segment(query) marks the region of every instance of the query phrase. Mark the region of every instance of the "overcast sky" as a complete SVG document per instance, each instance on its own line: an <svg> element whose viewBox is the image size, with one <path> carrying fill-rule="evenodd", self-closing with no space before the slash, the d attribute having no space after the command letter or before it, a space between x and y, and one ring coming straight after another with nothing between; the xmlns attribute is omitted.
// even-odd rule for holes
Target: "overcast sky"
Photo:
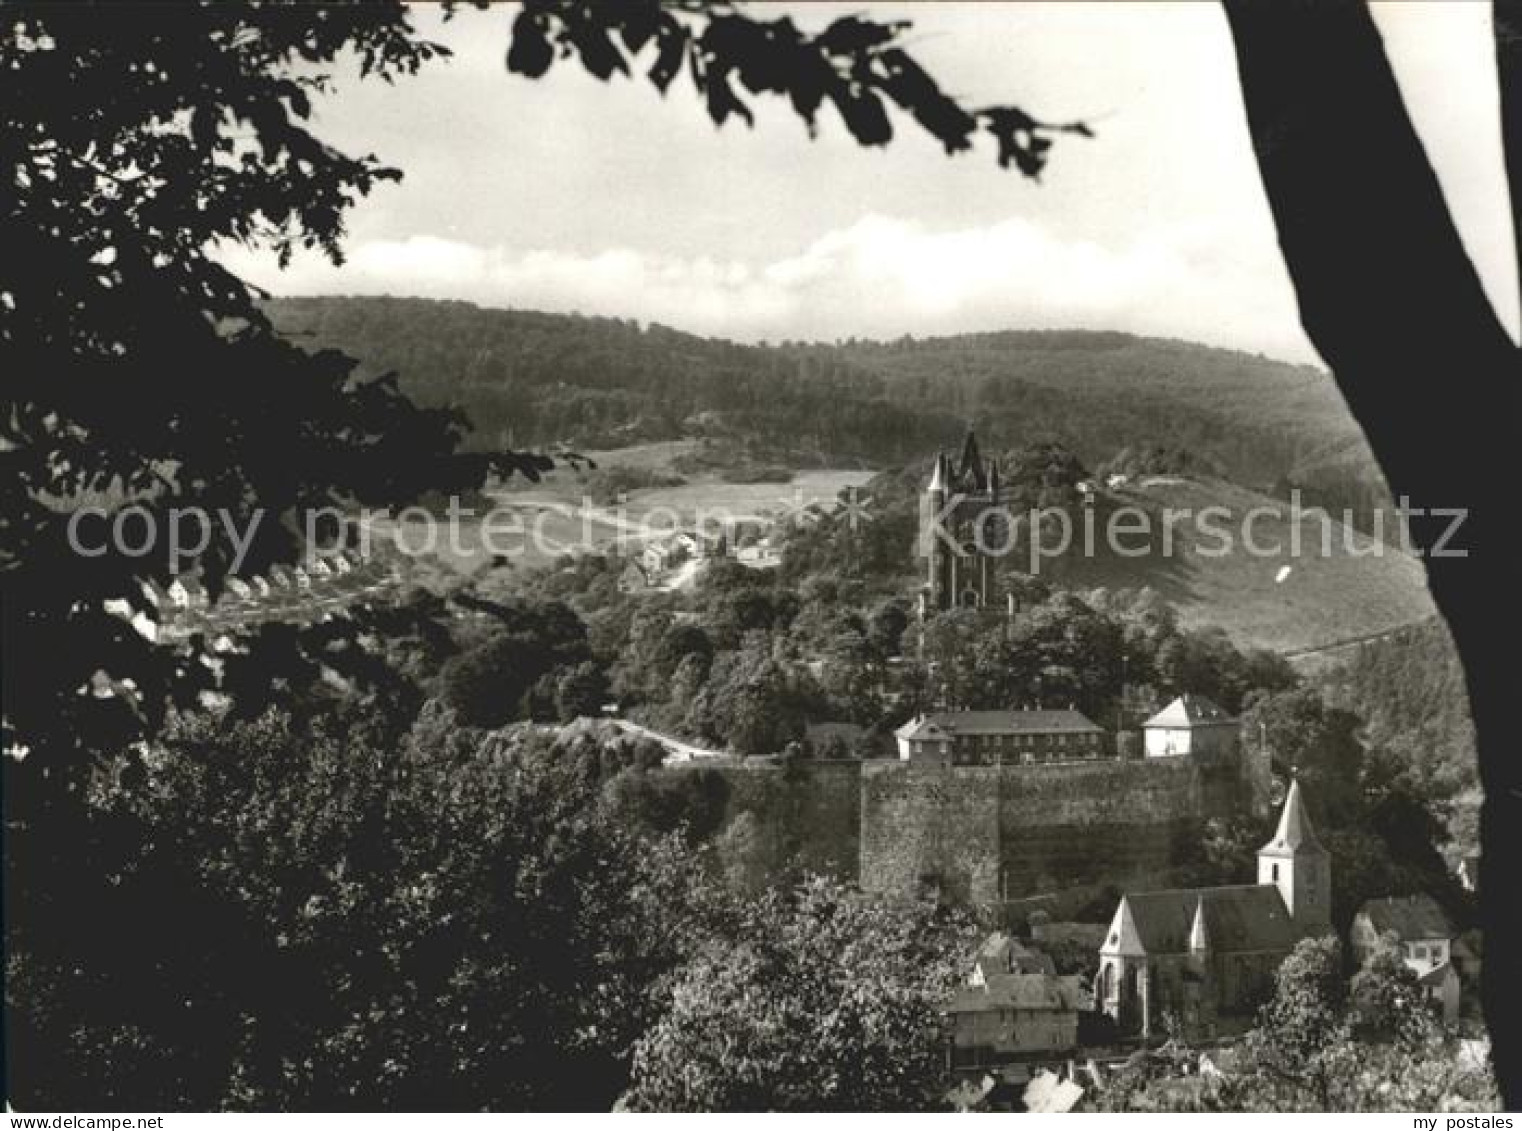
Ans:
<svg viewBox="0 0 1522 1131"><path fill-rule="evenodd" d="M911 48L947 89L974 104L1013 103L1050 120L1090 119L1096 139L1059 138L1041 184L998 169L989 149L952 158L905 120L888 149L858 148L826 109L817 141L784 106L760 106L755 127L711 125L684 75L663 100L642 78L605 85L566 63L538 82L507 74L503 61L513 9L463 12L447 24L426 6L415 17L425 34L452 47L456 57L394 85L346 80L320 107L319 131L348 151L373 152L406 173L401 185L381 187L352 213L345 267L304 258L282 273L268 259L236 252L227 262L277 294L363 293L465 298L485 305L632 317L739 340L918 335L1008 328L1085 326L1186 338L1302 361L1315 359L1301 332L1251 155L1224 18L1215 3L1063 3L792 5L805 27L853 10L912 19ZM1501 155L1488 4L1477 0L1380 3L1376 16L1466 242L1504 319L1516 330L1518 302Z"/></svg>

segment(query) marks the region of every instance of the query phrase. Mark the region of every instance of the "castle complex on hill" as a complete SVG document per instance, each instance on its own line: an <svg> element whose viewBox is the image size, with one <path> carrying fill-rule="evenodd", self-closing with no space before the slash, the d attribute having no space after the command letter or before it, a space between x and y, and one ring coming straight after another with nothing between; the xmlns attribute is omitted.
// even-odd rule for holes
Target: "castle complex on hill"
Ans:
<svg viewBox="0 0 1522 1131"><path fill-rule="evenodd" d="M908 898L934 892L942 899L1016 918L1032 899L1051 899L1068 911L1112 888L1161 887L1197 860L1202 824L1260 807L1267 795L1266 761L1240 744L1237 720L1201 696L1183 695L1143 724L1145 757L1074 709L936 710L912 717L895 732L898 759L812 763L801 779L750 767L723 767L726 789L721 827L747 813L763 831L755 862L758 878L797 864L855 881L868 891ZM1004 491L997 462L983 457L975 436L969 431L958 459L937 454L923 499L941 528L925 548L929 571L920 602L922 616L957 607L1012 613L1009 595L1000 591L998 557L978 547L1002 545L1003 533L987 529L1004 518Z"/></svg>

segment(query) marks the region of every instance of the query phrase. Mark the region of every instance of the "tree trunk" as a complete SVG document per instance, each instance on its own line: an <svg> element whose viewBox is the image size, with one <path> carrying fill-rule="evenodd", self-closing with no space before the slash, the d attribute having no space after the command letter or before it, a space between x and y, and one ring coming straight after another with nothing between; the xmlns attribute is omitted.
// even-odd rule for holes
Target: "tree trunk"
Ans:
<svg viewBox="0 0 1522 1131"><path fill-rule="evenodd" d="M1519 269L1522 270L1522 0L1493 0L1493 26L1496 45L1498 82L1504 153L1510 196L1514 243ZM1522 308L1522 278L1519 278L1519 308Z"/></svg>
<svg viewBox="0 0 1522 1131"><path fill-rule="evenodd" d="M1522 1082L1516 1063L1522 1050L1522 966L1514 958L1522 949L1515 877L1508 874L1522 831L1522 781L1510 716L1520 707L1517 648L1522 639L1516 547L1517 425L1522 419L1522 357L1493 312L1456 232L1430 165L1408 117L1376 29L1364 4L1353 0L1223 0L1236 48L1242 91L1259 167L1306 331L1333 373L1396 495L1417 508L1463 508L1467 515L1449 545L1468 556L1439 554L1451 518L1444 513L1412 516L1413 543L1425 556L1431 592L1453 633L1466 676L1486 798L1482 812L1482 920L1485 932L1484 999L1504 1101L1509 1109L1522 1104ZM1515 139L1508 156L1515 172Z"/></svg>

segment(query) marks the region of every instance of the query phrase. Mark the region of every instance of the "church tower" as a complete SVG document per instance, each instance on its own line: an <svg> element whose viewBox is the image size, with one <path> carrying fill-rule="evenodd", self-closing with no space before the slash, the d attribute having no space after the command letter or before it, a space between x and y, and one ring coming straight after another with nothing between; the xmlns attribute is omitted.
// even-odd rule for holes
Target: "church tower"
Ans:
<svg viewBox="0 0 1522 1131"><path fill-rule="evenodd" d="M937 453L928 484L922 495L921 523L939 523L940 529L922 529L922 551L927 559L927 581L920 607L923 616L956 607L997 608L998 600L996 590L997 562L979 551L974 534L981 515L1002 503L997 461L983 458L974 432L968 430L959 459L954 460L943 452ZM992 531L984 529L985 539Z"/></svg>
<svg viewBox="0 0 1522 1131"><path fill-rule="evenodd" d="M1258 853L1258 883L1277 887L1296 927L1303 938L1330 933L1330 855L1317 839L1304 804L1298 780L1292 778L1275 835Z"/></svg>

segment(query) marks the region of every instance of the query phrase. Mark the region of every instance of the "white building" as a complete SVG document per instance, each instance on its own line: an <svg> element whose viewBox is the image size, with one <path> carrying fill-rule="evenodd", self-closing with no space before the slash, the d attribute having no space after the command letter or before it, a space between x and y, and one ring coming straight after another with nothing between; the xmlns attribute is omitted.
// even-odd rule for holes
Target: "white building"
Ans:
<svg viewBox="0 0 1522 1131"><path fill-rule="evenodd" d="M1239 734L1239 720L1229 715L1220 707L1204 696L1187 693L1176 698L1144 723L1145 751L1147 757L1166 757L1193 754L1226 754L1236 750Z"/></svg>
<svg viewBox="0 0 1522 1131"><path fill-rule="evenodd" d="M1405 964L1418 978L1431 997L1441 1009L1445 1020L1454 1021L1459 1013L1461 982L1453 963L1453 927L1444 912L1429 895L1370 899L1359 910L1350 929L1350 944L1360 964L1367 961L1387 935L1394 936Z"/></svg>

